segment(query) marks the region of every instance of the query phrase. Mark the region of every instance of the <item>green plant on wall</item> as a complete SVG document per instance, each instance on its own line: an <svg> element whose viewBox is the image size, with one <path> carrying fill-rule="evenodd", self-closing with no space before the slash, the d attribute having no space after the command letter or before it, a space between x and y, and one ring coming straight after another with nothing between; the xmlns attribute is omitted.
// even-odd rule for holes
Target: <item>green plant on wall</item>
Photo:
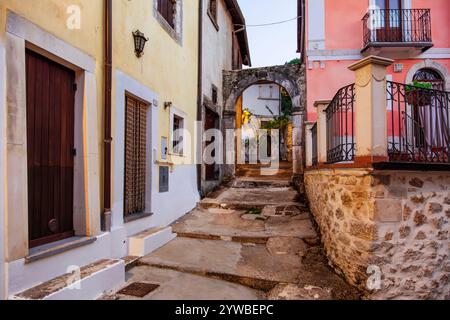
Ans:
<svg viewBox="0 0 450 320"><path fill-rule="evenodd" d="M285 65L299 65L301 64L301 60L299 58L295 58L290 61L285 63L287 64Z"/></svg>
<svg viewBox="0 0 450 320"><path fill-rule="evenodd" d="M413 91L417 89L417 88L422 89L433 89L433 87L432 83L426 82L420 82L416 80L411 84L407 85L406 85L405 89L407 93L408 92Z"/></svg>

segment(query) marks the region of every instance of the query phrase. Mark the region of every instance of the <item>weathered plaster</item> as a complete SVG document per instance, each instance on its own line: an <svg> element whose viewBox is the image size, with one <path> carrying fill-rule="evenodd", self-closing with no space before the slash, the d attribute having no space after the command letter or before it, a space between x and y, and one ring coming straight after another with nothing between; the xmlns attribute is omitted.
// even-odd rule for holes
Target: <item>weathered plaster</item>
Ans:
<svg viewBox="0 0 450 320"><path fill-rule="evenodd" d="M207 108L216 113L219 118L220 130L222 129L222 118L224 106L223 93L223 70L232 70L232 58L233 36L234 25L230 14L223 0L217 1L217 6L216 25L212 20L209 13L209 0L201 0L203 3L203 18L202 67L202 119L204 124ZM223 179L223 165L217 165L219 170L219 178L215 181L206 181L206 166L201 160L202 182L202 192L205 196L214 189L219 186ZM215 105L212 100L212 88L214 85L217 89L217 102ZM199 143L202 147L198 156L201 156L207 144L203 141ZM203 126L199 131L203 134Z"/></svg>

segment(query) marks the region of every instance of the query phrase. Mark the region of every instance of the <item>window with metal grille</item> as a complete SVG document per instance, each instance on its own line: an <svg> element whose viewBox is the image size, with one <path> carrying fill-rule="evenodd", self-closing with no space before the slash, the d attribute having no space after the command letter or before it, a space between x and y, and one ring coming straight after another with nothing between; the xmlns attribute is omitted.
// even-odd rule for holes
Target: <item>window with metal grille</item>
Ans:
<svg viewBox="0 0 450 320"><path fill-rule="evenodd" d="M125 188L124 215L127 216L138 213L143 213L145 209L146 177L146 157L147 111L148 105L134 98L127 96L126 101L125 146Z"/></svg>
<svg viewBox="0 0 450 320"><path fill-rule="evenodd" d="M175 22L176 4L176 0L158 0L158 4L157 5L158 11L164 18L172 28L175 28Z"/></svg>
<svg viewBox="0 0 450 320"><path fill-rule="evenodd" d="M210 0L209 3L208 11L211 18L216 24L217 22L217 0Z"/></svg>

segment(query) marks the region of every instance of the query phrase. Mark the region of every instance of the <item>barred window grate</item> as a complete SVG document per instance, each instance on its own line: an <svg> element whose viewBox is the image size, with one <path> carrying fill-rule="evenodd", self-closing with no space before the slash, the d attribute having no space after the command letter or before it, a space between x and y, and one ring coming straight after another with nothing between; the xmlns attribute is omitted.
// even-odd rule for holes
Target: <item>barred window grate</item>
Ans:
<svg viewBox="0 0 450 320"><path fill-rule="evenodd" d="M137 213L141 213L145 211L146 152L147 116L147 105L131 97L126 97L126 114L125 143L125 205L124 212L125 216Z"/></svg>

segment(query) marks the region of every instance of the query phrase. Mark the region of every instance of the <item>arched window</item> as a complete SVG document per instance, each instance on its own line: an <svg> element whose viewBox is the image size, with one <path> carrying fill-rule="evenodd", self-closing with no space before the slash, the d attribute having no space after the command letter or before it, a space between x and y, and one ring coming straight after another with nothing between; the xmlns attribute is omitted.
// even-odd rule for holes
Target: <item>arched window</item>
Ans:
<svg viewBox="0 0 450 320"><path fill-rule="evenodd" d="M433 87L433 89L438 90L445 90L445 82L441 76L438 72L432 69L426 68L418 70L413 78L413 81L423 82L428 83L432 83Z"/></svg>

